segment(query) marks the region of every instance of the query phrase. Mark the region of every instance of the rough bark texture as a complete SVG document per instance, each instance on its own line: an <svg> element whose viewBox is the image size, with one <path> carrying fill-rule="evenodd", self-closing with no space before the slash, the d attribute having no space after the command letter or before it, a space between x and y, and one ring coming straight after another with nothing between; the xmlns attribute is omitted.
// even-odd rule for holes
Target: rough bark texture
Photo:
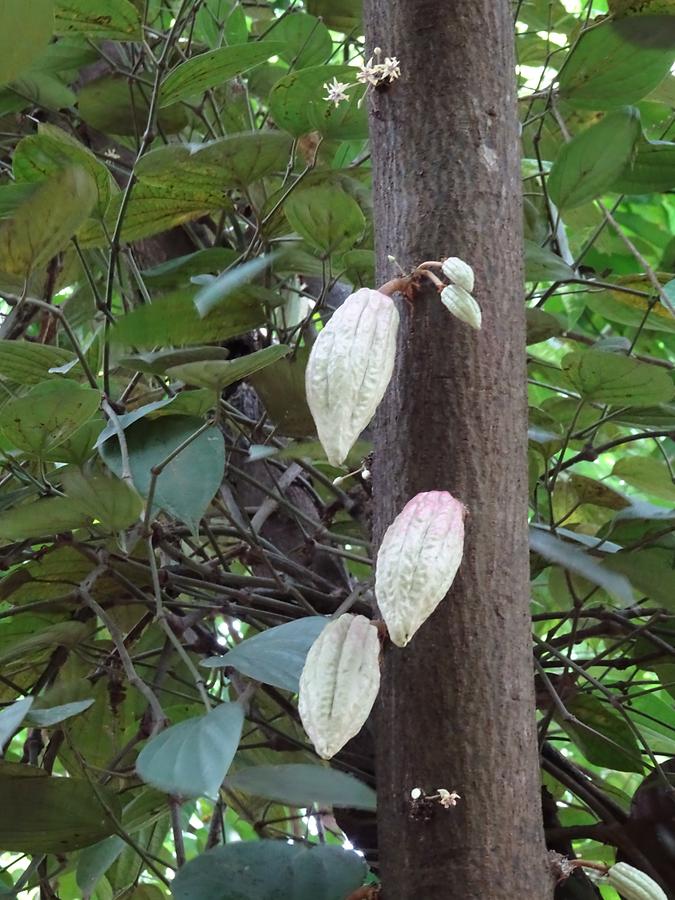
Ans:
<svg viewBox="0 0 675 900"><path fill-rule="evenodd" d="M401 58L402 78L387 90L374 92L370 108L379 277L383 282L397 274L386 256L392 253L406 270L424 260L456 255L472 264L476 272L475 294L483 309L483 331L476 332L451 317L432 289L416 300L413 313L403 310L397 370L377 421L374 472L376 542L406 501L418 491L448 489L468 506L466 554L451 592L405 650L390 647L385 654L377 727L379 845L385 900L416 897L473 900L548 900L553 892L545 856L539 786L530 638L527 527L525 332L521 262L521 206L512 24L509 0L365 0L367 46ZM415 818L408 799L414 786L432 795L439 786L458 791L463 799L449 811L434 803Z"/></svg>

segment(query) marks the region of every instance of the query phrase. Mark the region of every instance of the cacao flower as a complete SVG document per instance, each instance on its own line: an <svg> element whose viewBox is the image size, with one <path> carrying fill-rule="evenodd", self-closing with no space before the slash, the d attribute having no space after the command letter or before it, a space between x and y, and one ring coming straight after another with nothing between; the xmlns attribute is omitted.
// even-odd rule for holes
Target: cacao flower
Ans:
<svg viewBox="0 0 675 900"><path fill-rule="evenodd" d="M442 263L442 272L449 281L463 288L471 294L474 286L474 274L473 269L469 265L459 258L455 257L449 257Z"/></svg>
<svg viewBox="0 0 675 900"><path fill-rule="evenodd" d="M432 491L418 494L410 500L386 531L377 556L375 587L376 599L393 643L400 647L406 646L415 633L440 603L452 584L463 555L465 507L447 491Z"/></svg>
<svg viewBox="0 0 675 900"><path fill-rule="evenodd" d="M477 302L467 290L457 284L445 286L441 294L441 300L448 310L460 320L465 322L475 329L481 329L482 317L480 308Z"/></svg>
<svg viewBox="0 0 675 900"><path fill-rule="evenodd" d="M331 465L341 465L362 431L370 422L391 378L394 366L399 314L392 299L376 290L362 288L349 296L318 335L310 353L305 378L307 399L321 443Z"/></svg>
<svg viewBox="0 0 675 900"><path fill-rule="evenodd" d="M364 616L345 613L327 625L310 648L300 679L298 708L302 723L318 754L325 759L331 758L353 737L358 733L369 715L378 692L380 681L379 652L380 648L377 628Z"/></svg>

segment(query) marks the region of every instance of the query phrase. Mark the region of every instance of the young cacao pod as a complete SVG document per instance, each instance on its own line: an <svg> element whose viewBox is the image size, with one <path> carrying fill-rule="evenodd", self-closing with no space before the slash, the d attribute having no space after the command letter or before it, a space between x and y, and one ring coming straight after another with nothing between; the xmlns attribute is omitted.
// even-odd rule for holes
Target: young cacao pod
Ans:
<svg viewBox="0 0 675 900"><path fill-rule="evenodd" d="M624 900L667 900L667 896L658 884L650 877L640 870L624 862L619 862L612 866L607 873L606 882L618 892Z"/></svg>
<svg viewBox="0 0 675 900"><path fill-rule="evenodd" d="M410 500L386 531L377 556L375 586L376 599L393 643L403 648L439 604L451 586L462 558L464 538L465 506L446 491L432 491L418 494Z"/></svg>
<svg viewBox="0 0 675 900"><path fill-rule="evenodd" d="M475 329L481 329L482 317L480 307L477 302L469 292L459 285L448 285L441 291L441 301L454 316L468 324Z"/></svg>
<svg viewBox="0 0 675 900"><path fill-rule="evenodd" d="M451 282L465 289L468 293L472 292L474 285L474 274L473 269L469 265L459 258L455 257L449 257L443 262L442 267L443 274Z"/></svg>
<svg viewBox="0 0 675 900"><path fill-rule="evenodd" d="M331 464L341 465L360 434L370 422L391 378L394 366L399 315L391 298L375 290L362 288L349 296L318 335L310 354L306 371L306 395L321 443Z"/></svg>
<svg viewBox="0 0 675 900"><path fill-rule="evenodd" d="M300 679L298 707L302 723L318 754L325 759L331 758L353 737L358 733L369 715L379 690L380 679L379 656L380 646L377 628L364 616L346 613L327 625L310 648Z"/></svg>

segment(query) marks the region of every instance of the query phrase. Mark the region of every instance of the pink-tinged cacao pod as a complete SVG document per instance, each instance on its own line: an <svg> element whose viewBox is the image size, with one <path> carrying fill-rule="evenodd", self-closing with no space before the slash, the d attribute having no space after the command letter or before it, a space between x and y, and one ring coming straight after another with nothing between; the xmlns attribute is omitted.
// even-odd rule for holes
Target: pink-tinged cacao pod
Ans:
<svg viewBox="0 0 675 900"><path fill-rule="evenodd" d="M370 422L391 378L394 366L399 315L391 298L375 290L363 288L348 296L319 334L312 348L306 370L306 394L320 441L331 464L341 465L362 431Z"/></svg>
<svg viewBox="0 0 675 900"><path fill-rule="evenodd" d="M466 511L462 503L446 491L432 491L418 494L410 500L386 531L377 556L375 590L377 602L391 639L397 646L404 647L435 609L451 587L462 558L464 539L464 518Z"/></svg>
<svg viewBox="0 0 675 900"><path fill-rule="evenodd" d="M331 758L353 737L358 733L369 715L379 690L380 679L379 656L380 646L377 628L364 616L346 613L327 625L309 650L300 680L298 707L302 723L318 754L325 759Z"/></svg>

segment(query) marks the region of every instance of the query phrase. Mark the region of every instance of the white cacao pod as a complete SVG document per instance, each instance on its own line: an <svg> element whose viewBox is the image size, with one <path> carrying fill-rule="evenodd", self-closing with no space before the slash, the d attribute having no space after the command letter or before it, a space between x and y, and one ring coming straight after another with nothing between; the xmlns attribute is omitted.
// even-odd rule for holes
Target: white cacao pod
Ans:
<svg viewBox="0 0 675 900"><path fill-rule="evenodd" d="M418 494L410 500L386 531L377 556L375 590L377 602L391 639L397 646L404 647L439 604L451 586L462 558L464 538L465 506L446 491L432 491Z"/></svg>
<svg viewBox="0 0 675 900"><path fill-rule="evenodd" d="M341 465L362 431L370 422L391 378L394 366L399 315L391 298L375 290L363 288L348 296L319 334L311 350L306 371L306 395L321 443L331 464Z"/></svg>
<svg viewBox="0 0 675 900"><path fill-rule="evenodd" d="M442 271L446 278L451 282L463 288L471 294L474 286L474 274L473 269L469 265L459 258L455 257L449 257L442 263Z"/></svg>
<svg viewBox="0 0 675 900"><path fill-rule="evenodd" d="M624 862L618 862L608 870L606 883L612 887L626 900L667 900L667 896L658 884L650 877L640 870Z"/></svg>
<svg viewBox="0 0 675 900"><path fill-rule="evenodd" d="M302 723L318 754L325 759L331 758L353 737L358 733L368 717L375 701L380 685L379 651L380 647L377 628L364 616L346 613L327 625L310 648L300 679L298 707Z"/></svg>
<svg viewBox="0 0 675 900"><path fill-rule="evenodd" d="M482 316L480 308L476 300L462 287L458 285L448 285L443 290L441 294L441 301L454 316L468 324L475 329L480 329L482 322Z"/></svg>

